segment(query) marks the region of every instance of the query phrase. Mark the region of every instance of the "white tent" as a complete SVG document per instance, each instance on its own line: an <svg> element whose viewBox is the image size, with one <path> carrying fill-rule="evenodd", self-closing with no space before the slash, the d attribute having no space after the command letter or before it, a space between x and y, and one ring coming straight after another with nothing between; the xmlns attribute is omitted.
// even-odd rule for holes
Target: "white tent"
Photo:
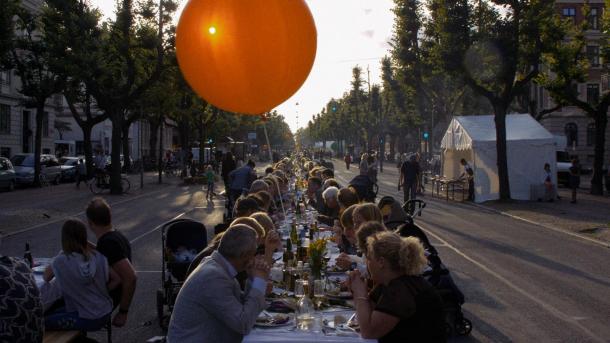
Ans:
<svg viewBox="0 0 610 343"><path fill-rule="evenodd" d="M483 116L457 116L453 118L442 140L442 174L447 178L454 179L459 177L463 171L460 161L463 157L474 168L475 196L475 202L482 202L499 198L499 185L497 169L495 124L493 114ZM509 181L512 199L523 200L530 200L531 185L539 185L543 183L545 174L543 169L545 162L550 164L554 182L556 185L556 149L554 136L528 114L511 114L506 117L507 150Z"/></svg>

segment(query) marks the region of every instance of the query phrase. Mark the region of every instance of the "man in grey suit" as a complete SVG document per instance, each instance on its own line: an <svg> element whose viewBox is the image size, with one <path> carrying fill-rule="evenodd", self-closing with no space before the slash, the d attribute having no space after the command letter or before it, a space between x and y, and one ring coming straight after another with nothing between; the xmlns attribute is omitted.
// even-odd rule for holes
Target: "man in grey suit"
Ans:
<svg viewBox="0 0 610 343"><path fill-rule="evenodd" d="M243 224L238 224L229 228L223 235L218 250L200 264L187 279L178 295L170 321L167 338L167 343L212 342L241 342L244 335L248 334L255 323L257 317L266 305L264 297L270 267L261 259L255 258L257 246L257 234L255 230ZM247 270L251 279L243 293L235 277L238 273Z"/></svg>

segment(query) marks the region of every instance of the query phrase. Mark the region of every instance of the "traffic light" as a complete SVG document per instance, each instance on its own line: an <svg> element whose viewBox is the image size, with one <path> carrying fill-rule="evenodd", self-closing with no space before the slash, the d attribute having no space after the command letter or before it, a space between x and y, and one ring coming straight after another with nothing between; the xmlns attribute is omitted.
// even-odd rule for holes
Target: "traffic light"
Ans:
<svg viewBox="0 0 610 343"><path fill-rule="evenodd" d="M424 140L428 140L429 137L429 133L428 132L424 132L423 135Z"/></svg>

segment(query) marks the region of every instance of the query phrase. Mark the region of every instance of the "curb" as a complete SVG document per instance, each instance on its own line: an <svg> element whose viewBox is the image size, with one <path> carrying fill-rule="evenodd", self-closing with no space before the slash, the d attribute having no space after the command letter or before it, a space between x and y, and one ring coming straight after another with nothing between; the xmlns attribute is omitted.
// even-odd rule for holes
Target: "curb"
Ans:
<svg viewBox="0 0 610 343"><path fill-rule="evenodd" d="M483 205L474 203L470 203L470 205L489 211L493 212L497 214L502 215L531 224L550 230L561 233L584 240L599 245L606 248L610 248L610 243L605 242L597 239L585 236L569 231L561 229L556 228L551 226L518 216Z"/></svg>

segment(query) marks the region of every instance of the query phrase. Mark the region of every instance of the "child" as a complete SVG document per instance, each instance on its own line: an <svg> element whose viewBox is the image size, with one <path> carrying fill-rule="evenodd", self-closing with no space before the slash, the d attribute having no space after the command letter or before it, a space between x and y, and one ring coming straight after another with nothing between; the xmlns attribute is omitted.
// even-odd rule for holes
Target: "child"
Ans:
<svg viewBox="0 0 610 343"><path fill-rule="evenodd" d="M54 276L60 287L63 298L65 302L65 306L52 313L48 314L45 319L45 328L49 330L68 330L91 331L98 330L106 324L112 311L112 302L108 290L116 287L119 282L118 275L109 268L106 258L100 253L89 247L87 240L87 231L84 223L77 219L69 219L63 225L61 238L62 250L53 260L44 273L44 282L50 282Z"/></svg>
<svg viewBox="0 0 610 343"><path fill-rule="evenodd" d="M214 184L216 176L213 169L212 165L208 165L206 169L206 173L205 174L207 181L207 190L206 199L212 199L214 194Z"/></svg>

